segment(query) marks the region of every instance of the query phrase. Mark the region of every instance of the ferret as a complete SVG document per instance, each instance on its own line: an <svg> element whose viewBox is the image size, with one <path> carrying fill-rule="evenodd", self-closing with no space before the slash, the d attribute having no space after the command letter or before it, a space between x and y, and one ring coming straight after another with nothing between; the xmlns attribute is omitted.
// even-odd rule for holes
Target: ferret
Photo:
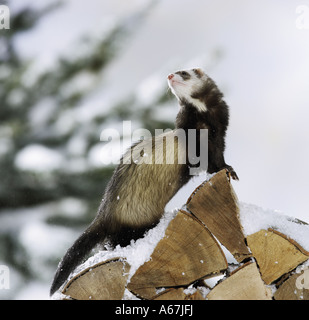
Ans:
<svg viewBox="0 0 309 320"><path fill-rule="evenodd" d="M165 206L181 187L185 185L191 178L190 169L197 164L189 164L188 145L188 139L179 139L177 131L182 130L187 136L191 128L196 130L195 142L197 147L196 152L201 153L201 148L208 148L208 161L207 172L213 173L225 168L229 176L234 180L238 180L238 176L232 167L226 164L224 159L225 137L229 121L229 111L222 94L214 81L199 68L189 70L179 71L168 75L167 79L169 87L178 100L180 108L175 121L175 130L167 132L147 140L143 140L133 145L123 156L120 162L107 186L96 216L90 225L68 250L59 265L50 290L51 295L61 287L71 273L87 256L96 245L108 242L113 246L119 245L124 246L128 245L132 239L138 239L149 229L155 226L163 215ZM200 129L208 129L208 141L201 141ZM158 158L163 159L174 155L174 164L164 160L160 163L155 162ZM153 156L152 162L142 163L145 156ZM150 150L151 155L146 155L145 150ZM166 142L171 140L173 145ZM136 154L134 160L132 154Z"/></svg>

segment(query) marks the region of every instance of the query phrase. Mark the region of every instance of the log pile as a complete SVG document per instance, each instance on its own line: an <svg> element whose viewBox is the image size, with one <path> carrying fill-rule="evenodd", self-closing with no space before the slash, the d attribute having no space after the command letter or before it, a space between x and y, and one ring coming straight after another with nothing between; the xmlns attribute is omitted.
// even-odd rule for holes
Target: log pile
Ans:
<svg viewBox="0 0 309 320"><path fill-rule="evenodd" d="M125 290L129 290L133 296L141 299L166 300L216 300L220 299L239 300L294 300L309 299L309 253L294 240L274 229L260 230L255 233L245 236L240 222L238 201L225 170L222 170L209 180L198 187L188 199L185 210L180 210L169 224L162 239L158 243L149 260L142 265L129 278L130 264L122 257L114 258L97 264L82 271L67 283L62 291L66 299L89 300L123 299ZM212 287L207 284L207 279L222 275L221 280ZM228 263L223 248L224 246L233 256L237 263Z"/></svg>

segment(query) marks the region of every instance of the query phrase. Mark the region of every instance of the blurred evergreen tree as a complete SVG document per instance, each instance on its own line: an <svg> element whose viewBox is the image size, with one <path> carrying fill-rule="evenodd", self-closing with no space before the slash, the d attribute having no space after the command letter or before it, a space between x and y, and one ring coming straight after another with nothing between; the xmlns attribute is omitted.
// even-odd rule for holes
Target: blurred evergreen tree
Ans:
<svg viewBox="0 0 309 320"><path fill-rule="evenodd" d="M44 17L54 10L61 8L61 3L55 2L41 10L27 7L17 12L11 12L10 20L11 30L0 30L0 216L8 212L14 215L14 209L34 208L41 204L42 215L48 211L48 204L57 202L67 198L76 198L87 204L87 213L83 216L66 216L56 211L44 217L47 223L79 227L89 223L95 214L103 192L113 170L113 166L97 167L88 165L86 160L89 150L100 142L100 132L110 122L134 119L154 133L154 128L169 128L173 126L168 120L153 121L153 105L141 104L134 94L125 98L116 105L109 108L110 112L105 112L102 103L102 113L95 114L82 122L72 118L75 110L87 100L103 77L106 68L126 45L126 41L143 19L156 1L152 1L147 7L125 19L104 34L101 39L85 38L81 39L75 55L60 57L55 67L51 70L40 70L38 74L33 74L33 61L26 61L16 48L15 40L22 32L31 32ZM16 231L0 229L0 260L16 270L25 279L33 279L39 277L30 262L32 253L25 250L24 246L16 236ZM24 169L16 163L19 153L31 146L39 146L60 154L65 162L51 171ZM46 263L53 273L57 264L64 252L60 252L41 261L41 268ZM91 79L91 85L83 87L74 85L82 78ZM166 99L166 89L153 104L163 104ZM74 146L76 142L83 145L77 155ZM76 170L76 163L82 162L82 167ZM9 5L5 0L1 3Z"/></svg>
<svg viewBox="0 0 309 320"><path fill-rule="evenodd" d="M75 90L69 87L72 82L80 76L92 77L99 80L104 70L117 54L125 36L133 32L132 23L139 23L149 8L123 21L112 29L100 41L94 41L90 38L81 40L81 46L88 46L86 51L71 57L61 57L55 69L41 72L35 80L27 81L32 65L31 61L24 61L15 48L14 39L22 32L28 31L36 26L37 22L52 10L57 10L59 4L55 3L41 10L26 8L17 13L11 12L11 30L1 33L0 78L1 83L0 92L0 140L2 144L0 151L0 208L6 208L30 206L70 196L82 198L88 201L94 201L97 206L106 183L111 174L112 167L95 168L91 167L85 170L75 172L69 168L70 160L75 157L68 152L67 146L72 137L83 134L87 145L85 150L89 151L94 144L99 142L100 130L106 121L112 118L122 120L124 115L128 119L132 114L133 106L128 107L127 102L115 107L109 116L99 115L82 124L75 122L59 131L59 120L69 110L74 110L91 92L79 88ZM68 165L53 171L52 175L42 172L34 172L16 167L16 154L28 145L40 145L59 152L66 158ZM32 123L32 115L45 103L52 103L52 111L43 123ZM147 124L150 115L147 107L139 116L142 123Z"/></svg>

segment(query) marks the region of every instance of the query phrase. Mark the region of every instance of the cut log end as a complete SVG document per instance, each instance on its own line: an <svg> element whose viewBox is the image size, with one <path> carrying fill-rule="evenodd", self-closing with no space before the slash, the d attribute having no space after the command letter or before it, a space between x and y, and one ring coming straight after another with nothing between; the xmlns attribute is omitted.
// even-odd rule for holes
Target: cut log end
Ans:
<svg viewBox="0 0 309 320"><path fill-rule="evenodd" d="M69 296L71 299L78 300L118 300L122 299L124 293L130 267L128 263L118 258L116 259L108 260L86 269L69 281L62 292L65 296Z"/></svg>
<svg viewBox="0 0 309 320"><path fill-rule="evenodd" d="M239 219L239 215L238 200L229 180L226 175L226 171L222 170L209 180L208 182L204 183L194 191L187 201L187 207L197 218L205 224L210 231L233 255L238 262L241 262L251 256L251 254L245 243L245 239Z"/></svg>
<svg viewBox="0 0 309 320"><path fill-rule="evenodd" d="M247 237L248 244L259 266L262 277L266 284L270 284L285 274L289 272L308 259L308 256L303 254L294 243L281 235L271 230L262 230Z"/></svg>
<svg viewBox="0 0 309 320"><path fill-rule="evenodd" d="M164 237L157 245L152 255L150 260L140 267L136 272L128 285L128 289L138 296L148 299L152 298L148 293L151 288L185 286L197 280L210 275L219 273L227 268L227 261L219 245L209 231L196 219L183 211L179 211L175 218L171 221L167 229ZM147 293L144 292L147 287Z"/></svg>

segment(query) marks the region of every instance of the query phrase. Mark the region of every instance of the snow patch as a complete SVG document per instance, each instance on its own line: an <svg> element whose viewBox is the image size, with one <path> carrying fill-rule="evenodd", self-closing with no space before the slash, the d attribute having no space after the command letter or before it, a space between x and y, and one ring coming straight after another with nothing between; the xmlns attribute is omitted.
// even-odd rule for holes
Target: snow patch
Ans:
<svg viewBox="0 0 309 320"><path fill-rule="evenodd" d="M300 245L307 251L309 251L309 225L301 221L289 216L284 215L280 212L278 210L264 209L258 206L250 204L239 202L240 216L240 220L245 236L255 233L263 229L268 230L266 229L271 228L280 232L290 238L294 240Z"/></svg>
<svg viewBox="0 0 309 320"><path fill-rule="evenodd" d="M28 170L36 172L44 172L56 170L61 168L63 163L63 157L61 153L46 147L42 145L36 144L31 144L22 149L16 156L15 163L16 167L22 170Z"/></svg>

